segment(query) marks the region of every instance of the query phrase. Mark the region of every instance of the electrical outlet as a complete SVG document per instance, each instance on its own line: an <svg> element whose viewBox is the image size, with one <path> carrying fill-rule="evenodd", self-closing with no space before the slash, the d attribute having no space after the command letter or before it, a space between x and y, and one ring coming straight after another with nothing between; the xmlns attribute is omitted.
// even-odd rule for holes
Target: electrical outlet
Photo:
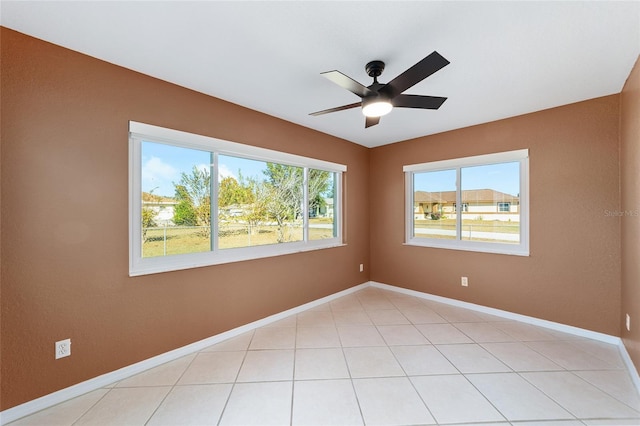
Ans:
<svg viewBox="0 0 640 426"><path fill-rule="evenodd" d="M364 270L364 265L362 264L360 264L359 267L360 272L363 272Z"/></svg>
<svg viewBox="0 0 640 426"><path fill-rule="evenodd" d="M59 359L65 357L67 357L71 355L71 340L69 339L64 339L66 340L59 341L55 343L55 359Z"/></svg>
<svg viewBox="0 0 640 426"><path fill-rule="evenodd" d="M631 322L630 315L628 314L626 314L626 327L627 331L630 331L631 326Z"/></svg>
<svg viewBox="0 0 640 426"><path fill-rule="evenodd" d="M468 287L468 277L463 277L465 276L461 277L461 285L465 287Z"/></svg>

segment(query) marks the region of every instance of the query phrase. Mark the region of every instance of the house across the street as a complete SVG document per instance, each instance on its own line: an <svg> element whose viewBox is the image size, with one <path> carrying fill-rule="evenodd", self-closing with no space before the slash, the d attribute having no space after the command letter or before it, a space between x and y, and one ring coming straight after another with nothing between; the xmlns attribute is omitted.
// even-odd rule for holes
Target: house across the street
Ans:
<svg viewBox="0 0 640 426"><path fill-rule="evenodd" d="M464 219L475 219L490 220L519 222L519 197L491 189L462 190L461 211ZM456 201L456 191L429 192L423 191L414 191L414 216L415 220L438 218L455 219L459 210Z"/></svg>

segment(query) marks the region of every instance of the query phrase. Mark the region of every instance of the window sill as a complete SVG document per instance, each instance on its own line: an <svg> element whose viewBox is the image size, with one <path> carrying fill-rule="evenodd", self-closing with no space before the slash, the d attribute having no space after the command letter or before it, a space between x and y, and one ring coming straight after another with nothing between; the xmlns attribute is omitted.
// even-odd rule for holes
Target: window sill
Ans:
<svg viewBox="0 0 640 426"><path fill-rule="evenodd" d="M209 252L148 258L144 258L135 265L131 259L129 273L130 277L160 273L239 262L317 250L341 247L348 244L333 241L329 243L309 243L305 244L291 243L280 245L272 245L220 250L216 253Z"/></svg>
<svg viewBox="0 0 640 426"><path fill-rule="evenodd" d="M454 250L475 252L497 254L521 256L526 257L530 256L529 249L522 247L503 244L485 243L478 243L470 241L450 243L426 242L412 240L402 244L408 246Z"/></svg>

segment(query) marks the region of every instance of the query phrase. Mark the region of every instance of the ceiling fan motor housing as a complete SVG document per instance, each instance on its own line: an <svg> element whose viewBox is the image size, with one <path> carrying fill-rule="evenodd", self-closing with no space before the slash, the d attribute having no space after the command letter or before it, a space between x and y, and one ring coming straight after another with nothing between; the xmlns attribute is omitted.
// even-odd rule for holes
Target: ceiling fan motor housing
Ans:
<svg viewBox="0 0 640 426"><path fill-rule="evenodd" d="M376 78L381 75L384 70L385 66L384 62L379 60L375 60L366 64L365 69L367 73L370 77Z"/></svg>

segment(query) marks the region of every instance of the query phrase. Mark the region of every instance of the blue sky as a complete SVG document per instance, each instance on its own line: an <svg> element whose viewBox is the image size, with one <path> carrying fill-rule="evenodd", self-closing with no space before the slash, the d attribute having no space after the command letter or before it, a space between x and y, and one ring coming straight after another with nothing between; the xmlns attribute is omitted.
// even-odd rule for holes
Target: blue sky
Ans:
<svg viewBox="0 0 640 426"><path fill-rule="evenodd" d="M510 162L491 165L467 167L461 169L462 190L481 189L492 189L515 196L519 194L519 162ZM414 174L414 190L431 192L448 191L454 191L456 188L456 175L455 170L445 170L425 173L418 173Z"/></svg>
<svg viewBox="0 0 640 426"><path fill-rule="evenodd" d="M209 152L151 142L142 142L142 192L152 192L157 195L173 197L175 193L173 182L178 183L182 172L190 173L194 166L201 168L209 168L211 161ZM483 166L468 167L462 168L462 177L463 189L492 189L516 196L519 192L519 162L514 162ZM265 162L220 155L219 160L219 174L222 178L231 176L237 179L240 171L245 178L254 177L263 180L265 175L261 171L267 168ZM455 169L425 173L415 173L414 190L433 192L444 191L452 191L456 189L455 176Z"/></svg>
<svg viewBox="0 0 640 426"><path fill-rule="evenodd" d="M151 142L142 142L142 192L152 192L156 195L173 197L175 193L173 182L178 183L182 172L190 173L194 166L201 168L209 168L211 163L210 152L202 151ZM244 177L256 177L260 179L264 178L262 171L267 165L263 162L220 155L219 160L219 173L221 177L231 176L237 179L240 170Z"/></svg>

